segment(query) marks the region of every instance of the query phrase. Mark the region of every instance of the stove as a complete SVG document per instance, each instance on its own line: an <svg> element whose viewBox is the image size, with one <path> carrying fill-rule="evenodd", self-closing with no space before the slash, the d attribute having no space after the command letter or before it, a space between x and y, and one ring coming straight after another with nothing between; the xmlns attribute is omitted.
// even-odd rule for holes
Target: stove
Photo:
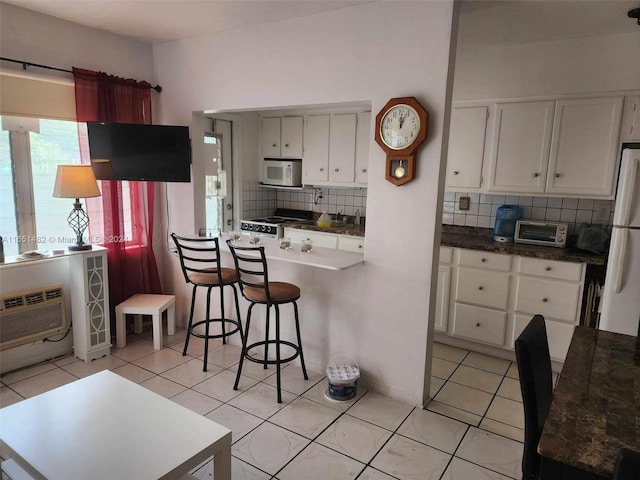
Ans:
<svg viewBox="0 0 640 480"><path fill-rule="evenodd" d="M313 224L313 213L310 211L306 211L286 209L277 209L274 215L247 220L242 220L240 225L243 232L253 232L258 233L263 236L278 238L282 237L285 224Z"/></svg>

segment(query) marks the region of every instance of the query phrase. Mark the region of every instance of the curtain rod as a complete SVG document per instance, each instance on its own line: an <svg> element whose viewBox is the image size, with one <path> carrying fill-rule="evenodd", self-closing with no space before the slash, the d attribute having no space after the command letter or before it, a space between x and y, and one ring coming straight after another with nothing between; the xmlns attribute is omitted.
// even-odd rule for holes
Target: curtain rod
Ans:
<svg viewBox="0 0 640 480"><path fill-rule="evenodd" d="M23 70L26 70L28 66L58 71L68 73L74 73L70 70L54 67L45 65L37 64L30 62L13 59L4 57L0 57L0 60L5 61L22 64ZM159 93L162 91L162 87L159 85L152 87L152 89Z"/></svg>

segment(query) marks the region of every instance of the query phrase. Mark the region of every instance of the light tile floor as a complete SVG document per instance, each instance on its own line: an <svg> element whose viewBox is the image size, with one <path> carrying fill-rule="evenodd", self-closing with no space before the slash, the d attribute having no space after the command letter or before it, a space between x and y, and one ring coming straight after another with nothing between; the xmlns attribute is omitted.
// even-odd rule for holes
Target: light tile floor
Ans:
<svg viewBox="0 0 640 480"><path fill-rule="evenodd" d="M246 362L238 392L233 390L239 347L215 343L210 350L208 372L202 372L203 342L198 339L191 339L188 356L181 355L185 332L180 330L175 336L165 338L165 348L154 352L150 330L139 336L130 334L126 349L112 349L112 355L86 364L70 356L0 376L0 405L6 406L104 369L109 369L233 430L233 480L310 480L314 479L405 480L454 480L521 479L523 415L516 365L512 362L441 344L435 344L431 385L433 400L425 410L401 403L362 388L353 402L336 402L325 398L326 380L322 373L309 372L310 379L304 382L299 366L289 365L282 370L283 404L276 403L275 377L273 367L266 371L259 365ZM211 465L207 462L193 472L198 479L211 478Z"/></svg>

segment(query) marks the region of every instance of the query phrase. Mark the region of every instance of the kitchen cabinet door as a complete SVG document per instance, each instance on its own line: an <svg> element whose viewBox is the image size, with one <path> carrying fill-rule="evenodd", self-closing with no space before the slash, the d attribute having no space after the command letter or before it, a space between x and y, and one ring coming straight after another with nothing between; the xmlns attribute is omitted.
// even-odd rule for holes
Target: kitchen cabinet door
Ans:
<svg viewBox="0 0 640 480"><path fill-rule="evenodd" d="M553 122L554 101L537 101L535 102L513 102L496 104L496 114L494 118L490 156L489 191L535 193L544 192Z"/></svg>
<svg viewBox="0 0 640 480"><path fill-rule="evenodd" d="M327 182L329 177L328 175L329 161L329 133L330 115L312 115L305 117L304 138L303 167L303 183L308 184L312 184L316 182Z"/></svg>
<svg viewBox="0 0 640 480"><path fill-rule="evenodd" d="M451 266L439 265L437 283L437 292L435 312L435 322L434 326L435 330L446 333L448 326L449 300L450 294Z"/></svg>
<svg viewBox="0 0 640 480"><path fill-rule="evenodd" d="M329 181L337 183L353 183L355 178L355 160L356 138L356 125L357 119L356 114L335 114L331 116L330 124L329 147Z"/></svg>
<svg viewBox="0 0 640 480"><path fill-rule="evenodd" d="M261 126L261 140L262 156L267 158L280 157L281 153L280 143L281 139L281 121L280 117L266 117L262 119Z"/></svg>
<svg viewBox="0 0 640 480"><path fill-rule="evenodd" d="M303 118L298 116L294 117L283 117L281 121L281 156L291 158L302 158L303 148Z"/></svg>
<svg viewBox="0 0 640 480"><path fill-rule="evenodd" d="M290 238L293 243L298 244L304 239L308 239L312 241L314 247L320 247L337 249L338 243L338 234L318 232L307 230L285 228L284 235ZM299 248L299 245L295 245L291 248Z"/></svg>
<svg viewBox="0 0 640 480"><path fill-rule="evenodd" d="M355 183L367 184L368 180L369 148L370 142L371 112L357 113L355 167Z"/></svg>
<svg viewBox="0 0 640 480"><path fill-rule="evenodd" d="M353 236L347 235L338 235L338 248L339 250L355 252L360 253L364 253L364 237Z"/></svg>
<svg viewBox="0 0 640 480"><path fill-rule="evenodd" d="M549 172L546 189L547 193L605 196L613 197L614 181L618 158L618 144L622 114L623 96L558 100L556 105L551 147L549 158Z"/></svg>
<svg viewBox="0 0 640 480"><path fill-rule="evenodd" d="M485 149L485 138L489 110L487 106L476 106L472 107L454 107L452 111L447 161L446 188L452 190L474 191L480 189L482 184L482 174Z"/></svg>
<svg viewBox="0 0 640 480"><path fill-rule="evenodd" d="M640 95L634 96L626 96L624 100L621 133L621 142L640 142Z"/></svg>

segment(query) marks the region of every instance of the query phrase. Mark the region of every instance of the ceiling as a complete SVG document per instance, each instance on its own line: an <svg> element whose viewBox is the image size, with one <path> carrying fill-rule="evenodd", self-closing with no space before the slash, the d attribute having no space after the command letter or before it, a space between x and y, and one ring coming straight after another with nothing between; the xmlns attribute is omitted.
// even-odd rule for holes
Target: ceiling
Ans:
<svg viewBox="0 0 640 480"><path fill-rule="evenodd" d="M9 3L91 27L136 39L142 42L153 44L258 25L340 9L378 0L3 0ZM459 35L459 41L475 44L517 44L598 35L621 33L639 33L640 29L635 20L628 18L627 13L630 9L640 7L640 0L469 0L462 2Z"/></svg>
<svg viewBox="0 0 640 480"><path fill-rule="evenodd" d="M145 43L154 44L269 23L355 6L373 0L216 0L8 0L4 2L8 3L90 27L105 30L112 33L132 38Z"/></svg>

